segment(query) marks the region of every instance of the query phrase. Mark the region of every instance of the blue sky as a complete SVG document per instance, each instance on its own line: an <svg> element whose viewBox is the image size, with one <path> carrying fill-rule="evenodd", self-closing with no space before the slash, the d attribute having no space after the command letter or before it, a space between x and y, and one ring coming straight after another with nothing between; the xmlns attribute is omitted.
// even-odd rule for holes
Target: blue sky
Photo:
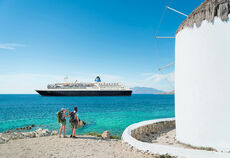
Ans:
<svg viewBox="0 0 230 158"><path fill-rule="evenodd" d="M68 76L70 81L77 79L81 81L92 81L96 75L100 75L103 81L122 82L129 87L138 86L146 86L166 90L172 89L167 81L168 79L173 85L174 67L172 66L166 69L163 74L159 73L158 68L174 61L174 39L161 39L154 41L153 37L158 27L163 11L169 0L90 0L41 0L37 1L25 0L0 0L0 89L0 93L34 93L34 89L44 87L49 83L59 81L63 81L64 76ZM161 36L174 36L178 27L185 17L167 9L165 15L158 33ZM169 6L189 15L201 3L202 0L187 1L175 0Z"/></svg>

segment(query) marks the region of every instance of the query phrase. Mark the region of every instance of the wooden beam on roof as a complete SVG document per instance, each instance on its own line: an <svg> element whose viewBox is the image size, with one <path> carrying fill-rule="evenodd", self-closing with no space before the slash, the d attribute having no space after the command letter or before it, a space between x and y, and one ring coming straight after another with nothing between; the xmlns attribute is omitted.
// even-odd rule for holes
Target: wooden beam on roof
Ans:
<svg viewBox="0 0 230 158"><path fill-rule="evenodd" d="M159 39L171 39L176 37L170 36L156 36L152 38Z"/></svg>
<svg viewBox="0 0 230 158"><path fill-rule="evenodd" d="M189 16L185 14L172 8L168 6L165 7L171 10L184 16L188 17Z"/></svg>

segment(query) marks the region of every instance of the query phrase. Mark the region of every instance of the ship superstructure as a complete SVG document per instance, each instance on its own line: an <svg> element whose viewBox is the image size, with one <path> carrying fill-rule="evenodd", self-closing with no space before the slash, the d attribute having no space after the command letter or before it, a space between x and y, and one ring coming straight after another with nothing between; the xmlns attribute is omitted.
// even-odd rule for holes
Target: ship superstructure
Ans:
<svg viewBox="0 0 230 158"><path fill-rule="evenodd" d="M101 80L99 76L98 75L95 79L95 81L91 83L77 82L78 81L73 82L69 82L59 83L49 84L47 87L47 89L41 90L36 90L38 93L44 96L129 96L132 94L132 90L131 90L127 88L123 85L119 83L111 83L101 82Z"/></svg>

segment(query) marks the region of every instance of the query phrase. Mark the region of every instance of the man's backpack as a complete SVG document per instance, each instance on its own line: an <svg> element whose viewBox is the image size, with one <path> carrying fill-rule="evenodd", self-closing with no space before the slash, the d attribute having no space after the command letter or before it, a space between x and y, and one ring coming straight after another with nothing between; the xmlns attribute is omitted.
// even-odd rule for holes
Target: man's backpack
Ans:
<svg viewBox="0 0 230 158"><path fill-rule="evenodd" d="M56 116L57 114L57 119L58 123L61 123L62 121L62 112L60 111L58 112L57 112Z"/></svg>
<svg viewBox="0 0 230 158"><path fill-rule="evenodd" d="M75 121L75 111L74 113L73 111L69 113L69 122L71 122L71 123Z"/></svg>

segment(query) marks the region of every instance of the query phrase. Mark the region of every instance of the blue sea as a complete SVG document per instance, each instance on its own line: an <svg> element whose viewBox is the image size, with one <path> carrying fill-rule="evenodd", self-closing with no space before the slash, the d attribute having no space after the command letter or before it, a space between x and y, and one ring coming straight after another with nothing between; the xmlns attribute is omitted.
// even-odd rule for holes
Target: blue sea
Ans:
<svg viewBox="0 0 230 158"><path fill-rule="evenodd" d="M141 121L154 119L174 117L175 113L174 108L174 95L145 95L137 94L130 97L43 97L39 95L27 95L0 95L0 133L8 130L33 124L37 125L32 129L35 130L38 128L47 128L51 130L57 130L61 126L57 123L56 114L61 108L69 108L69 111L73 111L74 106L78 107L79 118L87 123L87 125L77 130L77 134L85 134L91 132L96 132L100 133L106 130L108 130L114 135L120 136L126 127L130 125ZM68 119L67 122L67 135L71 129Z"/></svg>

